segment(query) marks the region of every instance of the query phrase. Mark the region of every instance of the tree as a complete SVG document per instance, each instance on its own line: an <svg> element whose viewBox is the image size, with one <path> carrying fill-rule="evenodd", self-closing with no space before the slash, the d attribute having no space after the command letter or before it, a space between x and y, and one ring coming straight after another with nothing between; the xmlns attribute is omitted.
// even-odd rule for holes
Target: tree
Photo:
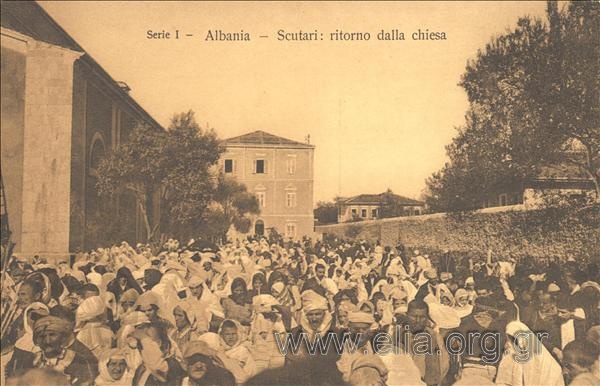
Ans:
<svg viewBox="0 0 600 386"><path fill-rule="evenodd" d="M218 239L224 238L228 230L233 226L238 232L245 233L249 232L252 221L250 216L260 214L258 199L252 193L248 192L245 185L238 182L234 179L224 177L221 173L218 178L218 182L213 196L213 200L206 211L198 218L198 222L194 228L197 232L207 238Z"/></svg>
<svg viewBox="0 0 600 386"><path fill-rule="evenodd" d="M144 222L147 240L151 240L158 227L159 221L154 221L153 225L148 215L149 196L158 192L167 176L168 172L165 166L165 155L164 151L167 133L161 130L144 125L138 125L130 135L127 141L123 143L114 151L101 160L97 169L98 174L97 187L100 195L112 199L126 192L132 193L135 199ZM164 195L166 191L162 191L160 199L164 199Z"/></svg>
<svg viewBox="0 0 600 386"><path fill-rule="evenodd" d="M196 225L198 220L212 201L218 186L218 177L214 169L224 149L220 146L220 142L214 130L202 130L195 120L193 111L174 115L169 126L165 149L165 166L168 170L167 176L164 180L164 186L167 190L166 199L166 207L169 217L170 229L176 229L178 235Z"/></svg>
<svg viewBox="0 0 600 386"><path fill-rule="evenodd" d="M404 215L404 207L400 202L398 196L394 194L392 190L388 188L381 196L382 200L379 209L379 218L389 218L396 217Z"/></svg>
<svg viewBox="0 0 600 386"><path fill-rule="evenodd" d="M196 122L192 111L174 115L167 131L143 125L136 126L129 138L103 159L98 166L98 176L97 187L101 196L112 198L126 192L131 192L135 197L146 231L146 240L150 241L154 238L161 222L171 227L184 227L204 211L212 199L216 180L210 168L217 163L222 150L214 130L203 131ZM161 209L158 214L168 214L169 221L161 221L160 217L151 218L150 213L154 200L158 200Z"/></svg>
<svg viewBox="0 0 600 386"><path fill-rule="evenodd" d="M314 210L314 217L318 220L319 224L328 224L337 223L338 215L338 204L333 202L318 201L316 207Z"/></svg>
<svg viewBox="0 0 600 386"><path fill-rule="evenodd" d="M558 53L554 65L556 69L553 80L556 100L551 123L565 136L558 156L564 155L564 160L580 168L595 184L597 201L600 201L600 41L600 3L588 1L572 1L565 12L558 13L556 2L549 2L548 10L551 30L550 41L551 48Z"/></svg>
<svg viewBox="0 0 600 386"><path fill-rule="evenodd" d="M596 197L600 199L600 79L600 42L598 38L600 22L600 5L596 2L573 2L563 11L559 13L555 2L548 2L548 24L528 18L519 19L516 29L494 39L468 65L460 83L467 93L470 104L465 125L458 129L458 134L446 149L450 162L427 180L427 202L431 207L443 210L474 209L494 186L510 184L538 174L543 166L569 163L575 165L588 175L596 187Z"/></svg>

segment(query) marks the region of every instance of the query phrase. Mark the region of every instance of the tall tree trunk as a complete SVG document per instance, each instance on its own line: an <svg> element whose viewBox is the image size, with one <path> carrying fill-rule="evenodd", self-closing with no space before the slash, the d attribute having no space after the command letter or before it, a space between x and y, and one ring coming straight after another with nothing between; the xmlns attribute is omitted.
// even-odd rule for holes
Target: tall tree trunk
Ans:
<svg viewBox="0 0 600 386"><path fill-rule="evenodd" d="M152 228L149 222L147 211L145 205L142 201L143 200L138 200L138 202L139 208L143 218L144 224L146 231L146 242L148 242L152 241L153 235L154 232L156 228Z"/></svg>

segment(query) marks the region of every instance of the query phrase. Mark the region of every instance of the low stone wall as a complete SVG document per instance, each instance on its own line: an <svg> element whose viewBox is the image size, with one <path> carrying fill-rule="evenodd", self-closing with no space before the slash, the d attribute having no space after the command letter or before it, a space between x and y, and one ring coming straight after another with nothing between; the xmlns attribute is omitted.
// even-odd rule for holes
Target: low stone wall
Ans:
<svg viewBox="0 0 600 386"><path fill-rule="evenodd" d="M495 256L531 257L540 258L560 257L565 258L571 256L579 260L600 262L600 205L581 208L552 208L528 210L522 206L514 206L488 209L467 213L437 214L318 226L316 232L324 236L333 236L349 239L367 240L373 242L380 240L382 244L394 246L399 242L408 247L440 252L446 250L484 256L490 248Z"/></svg>

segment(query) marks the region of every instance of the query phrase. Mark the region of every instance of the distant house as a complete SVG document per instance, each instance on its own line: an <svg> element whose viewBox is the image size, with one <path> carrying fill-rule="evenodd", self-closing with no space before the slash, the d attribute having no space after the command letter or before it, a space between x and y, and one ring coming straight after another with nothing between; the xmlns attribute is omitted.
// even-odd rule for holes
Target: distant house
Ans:
<svg viewBox="0 0 600 386"><path fill-rule="evenodd" d="M314 145L284 138L262 131L255 131L243 135L223 140L225 151L222 155L219 164L226 177L231 177L246 185L247 189L257 197L260 209L260 215L253 219L251 233L260 236L269 234L269 230L273 228L279 233L289 238L298 239L306 235L312 235L314 226L313 205L313 185Z"/></svg>
<svg viewBox="0 0 600 386"><path fill-rule="evenodd" d="M386 200L386 193L379 194L363 194L339 201L338 214L338 223L347 222L355 220L372 220L384 217L384 212L388 203ZM419 215L423 213L425 209L425 203L420 201L415 200L394 194L391 195L394 199L395 210L398 216L404 216Z"/></svg>
<svg viewBox="0 0 600 386"><path fill-rule="evenodd" d="M593 193L595 189L593 181L579 170L577 167L565 165L555 165L543 167L537 177L527 178L512 184L506 184L492 189L485 199L481 203L482 208L507 206L523 204L528 207L532 207L538 205L547 197L553 195L576 196L584 196Z"/></svg>

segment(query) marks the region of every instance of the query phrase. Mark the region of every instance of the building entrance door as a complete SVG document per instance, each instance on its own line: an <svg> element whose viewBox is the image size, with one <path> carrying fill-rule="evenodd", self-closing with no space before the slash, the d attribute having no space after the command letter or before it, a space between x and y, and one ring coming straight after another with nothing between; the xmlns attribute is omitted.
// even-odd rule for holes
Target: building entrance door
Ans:
<svg viewBox="0 0 600 386"><path fill-rule="evenodd" d="M260 236L264 236L264 230L265 232L264 223L262 220L257 220L255 223L255 235Z"/></svg>

